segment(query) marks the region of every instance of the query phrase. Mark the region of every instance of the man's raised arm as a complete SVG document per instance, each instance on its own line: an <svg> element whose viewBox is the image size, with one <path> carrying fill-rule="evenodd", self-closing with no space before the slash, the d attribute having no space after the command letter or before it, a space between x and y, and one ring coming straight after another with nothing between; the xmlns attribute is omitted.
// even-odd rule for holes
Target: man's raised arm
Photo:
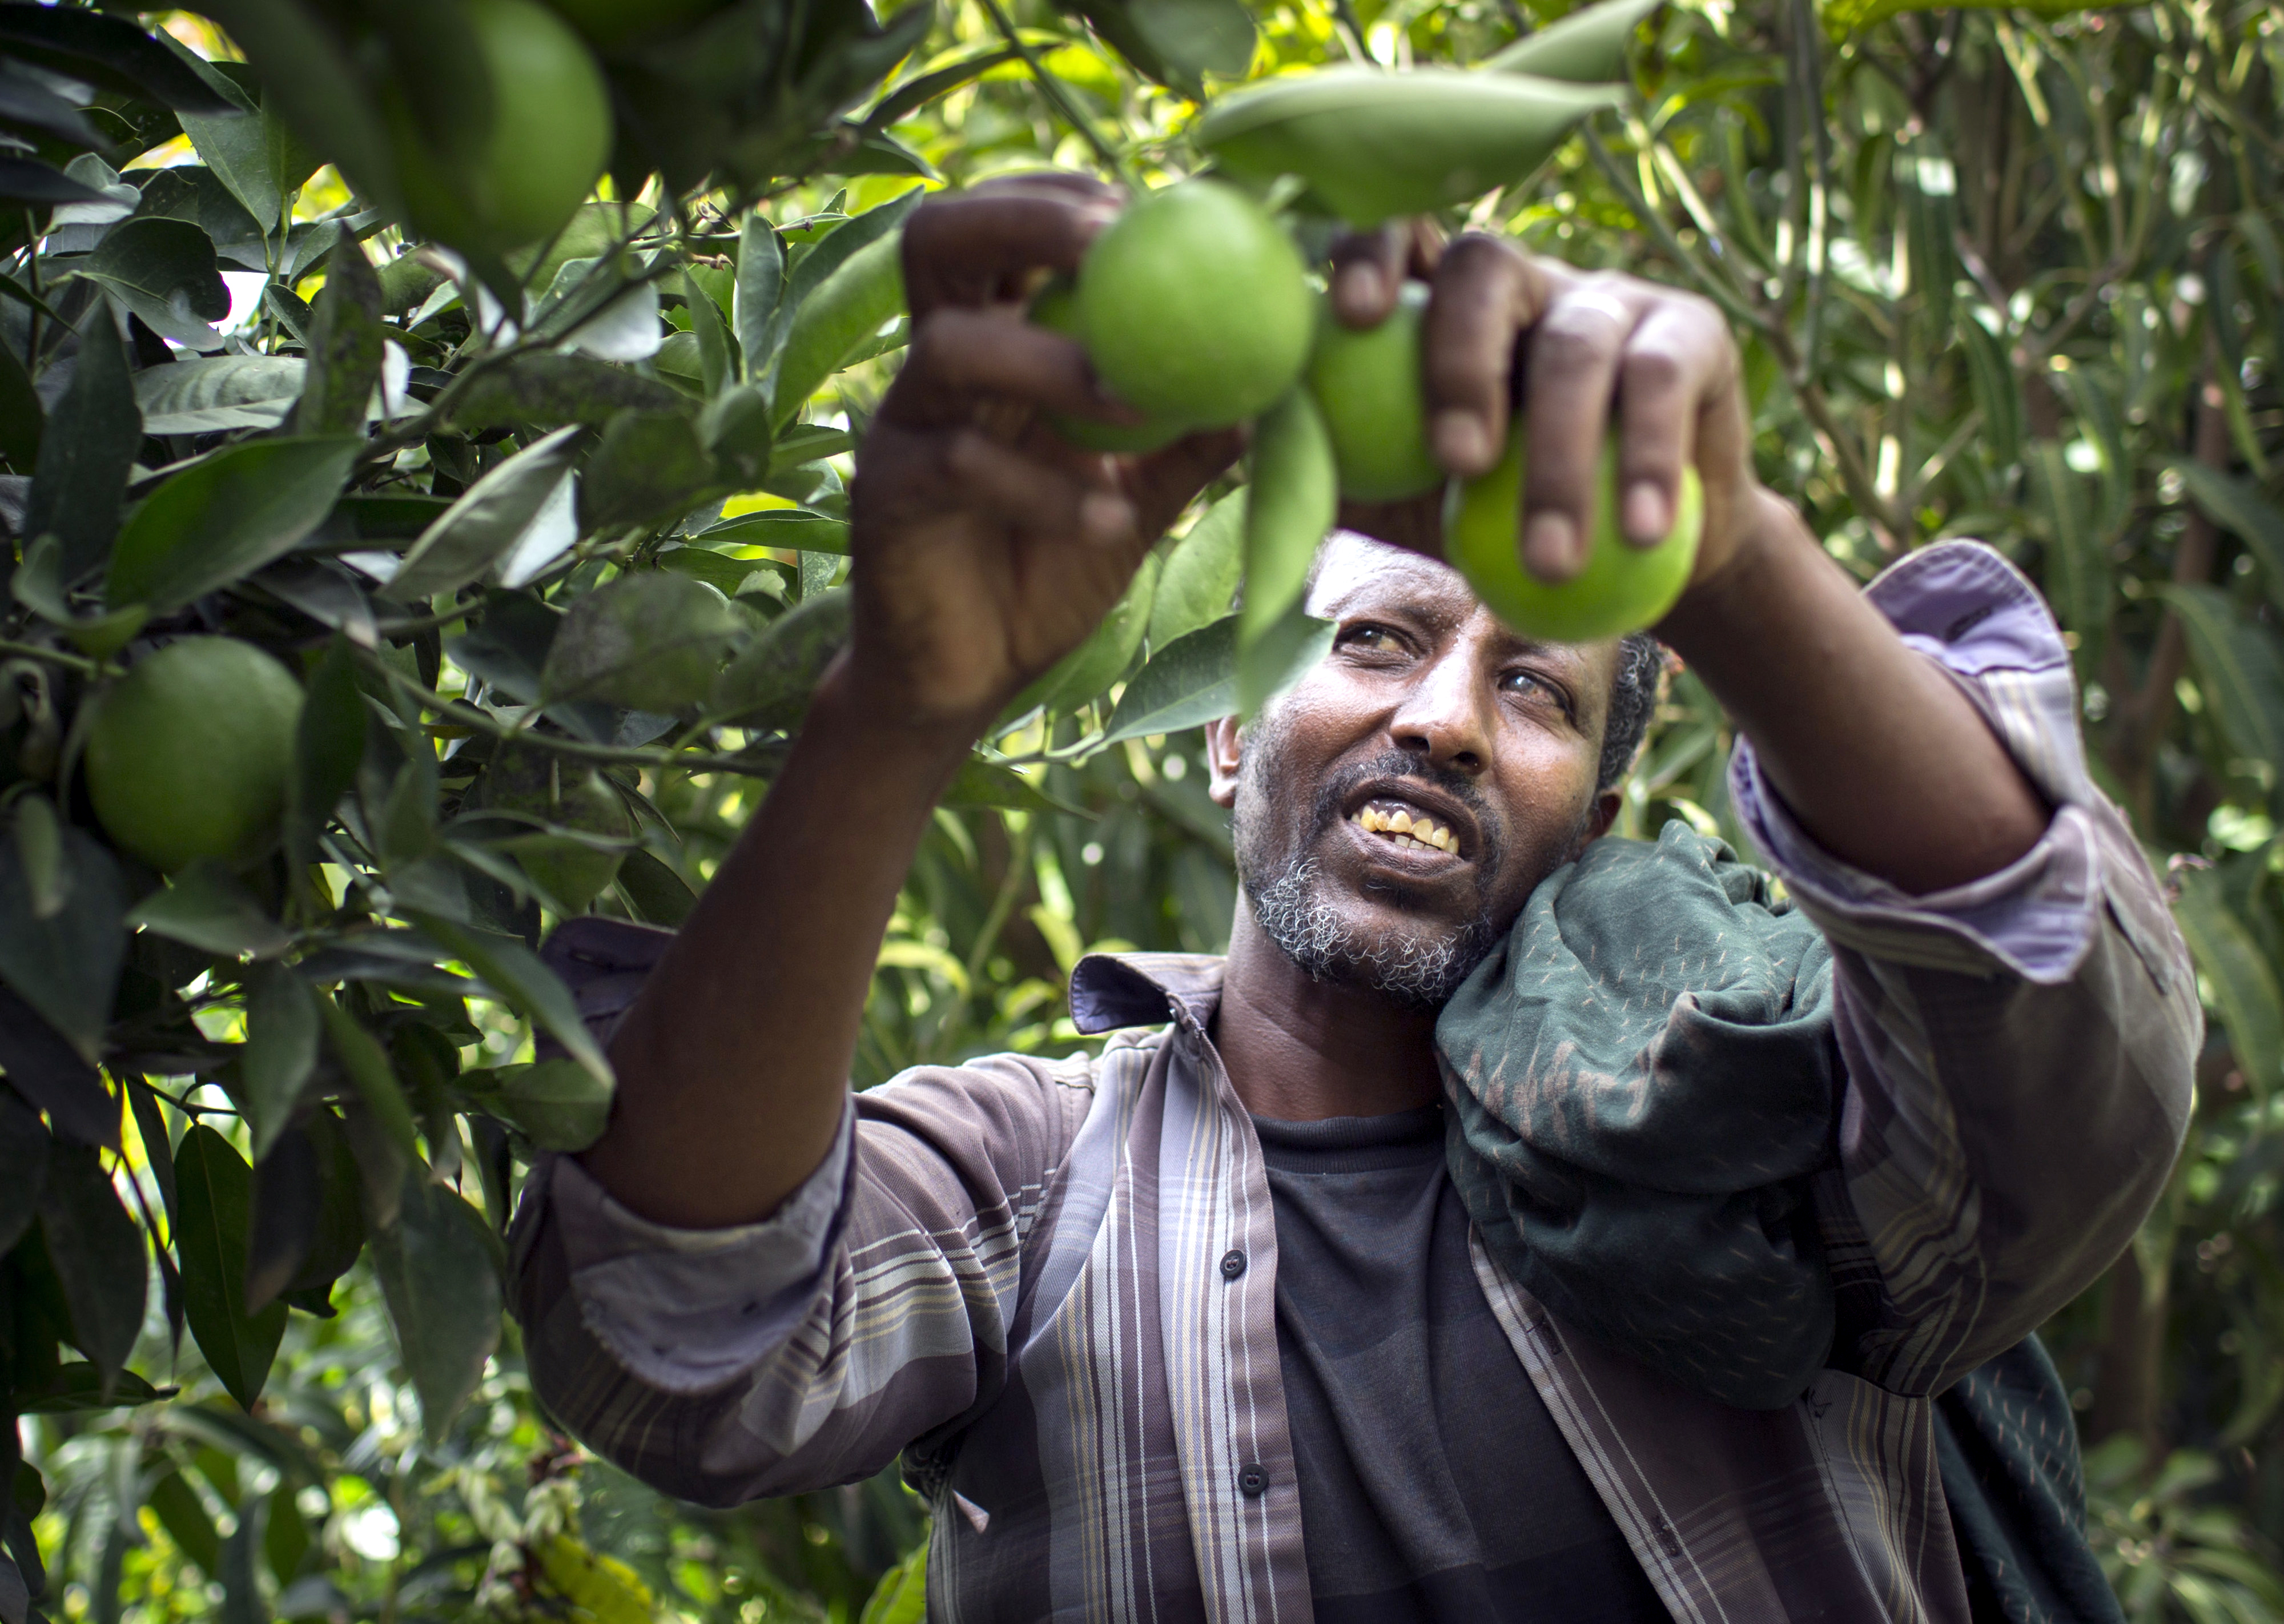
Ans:
<svg viewBox="0 0 2284 1624"><path fill-rule="evenodd" d="M617 1030L610 1049L620 1087L609 1129L582 1159L605 1190L637 1215L679 1229L722 1228L766 1218L820 1165L836 1135L878 947L932 807L973 743L1012 696L1085 637L1122 593L1154 538L1236 449L1233 435L1198 435L1143 459L1076 453L1033 420L1038 407L1113 418L1076 343L1025 324L1023 301L1045 274L1071 269L1115 207L1107 192L1058 176L1007 183L923 205L906 225L903 257L914 336L905 364L859 449L851 514L855 621L851 644L825 678L783 772Z"/></svg>

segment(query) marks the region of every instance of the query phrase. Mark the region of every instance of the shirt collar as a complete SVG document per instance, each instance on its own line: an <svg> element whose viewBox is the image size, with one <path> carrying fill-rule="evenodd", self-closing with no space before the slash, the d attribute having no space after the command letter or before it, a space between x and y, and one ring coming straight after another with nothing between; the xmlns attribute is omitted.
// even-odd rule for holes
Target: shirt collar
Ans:
<svg viewBox="0 0 2284 1624"><path fill-rule="evenodd" d="M1169 1019L1201 1031L1211 1023L1220 999L1225 960L1220 956L1162 953L1126 953L1087 955L1073 968L1068 999L1073 1020L1082 1034L1093 1035L1124 1027L1158 1025Z"/></svg>

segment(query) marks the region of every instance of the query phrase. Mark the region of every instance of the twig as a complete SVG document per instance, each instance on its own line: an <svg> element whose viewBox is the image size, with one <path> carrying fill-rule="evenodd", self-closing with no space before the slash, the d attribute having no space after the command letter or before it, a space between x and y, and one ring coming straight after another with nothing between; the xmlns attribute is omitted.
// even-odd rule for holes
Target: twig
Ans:
<svg viewBox="0 0 2284 1624"><path fill-rule="evenodd" d="M996 28L1025 65L1043 95L1095 152L1099 161L1122 182L1131 192L1138 194L1143 189L1122 156L1107 142L1068 95L1067 88L1050 71L1018 32L998 0L982 0Z"/></svg>
<svg viewBox="0 0 2284 1624"><path fill-rule="evenodd" d="M48 661L86 675L93 675L101 669L99 661L50 647L0 639L0 655L19 655Z"/></svg>
<svg viewBox="0 0 2284 1624"><path fill-rule="evenodd" d="M598 763L670 768L685 771L721 770L753 777L767 777L767 769L779 765L776 760L764 764L751 757L678 750L600 746L535 731L530 728L503 721L490 712L432 690L397 671L375 653L357 649L356 657L371 671L442 718L505 742Z"/></svg>

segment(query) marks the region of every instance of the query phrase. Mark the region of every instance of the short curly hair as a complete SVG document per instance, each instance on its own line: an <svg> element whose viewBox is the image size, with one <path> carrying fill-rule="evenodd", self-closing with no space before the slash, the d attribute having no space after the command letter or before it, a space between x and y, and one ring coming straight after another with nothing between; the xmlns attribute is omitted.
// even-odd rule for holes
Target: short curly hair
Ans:
<svg viewBox="0 0 2284 1624"><path fill-rule="evenodd" d="M1620 643L1598 768L1597 792L1606 792L1616 786L1630 770L1660 700L1670 655L1664 646L1647 631L1627 634Z"/></svg>

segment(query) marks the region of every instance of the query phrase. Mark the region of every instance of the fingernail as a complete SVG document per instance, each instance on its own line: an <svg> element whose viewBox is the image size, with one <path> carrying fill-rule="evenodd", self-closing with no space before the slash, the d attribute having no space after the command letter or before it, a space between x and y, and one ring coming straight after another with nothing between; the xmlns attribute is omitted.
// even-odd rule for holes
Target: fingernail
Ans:
<svg viewBox="0 0 2284 1624"><path fill-rule="evenodd" d="M1487 471L1496 458L1487 427L1475 413L1454 410L1437 413L1432 427L1432 444L1437 459L1449 472L1462 475L1476 475Z"/></svg>
<svg viewBox="0 0 2284 1624"><path fill-rule="evenodd" d="M1662 541L1672 527L1664 492L1654 482L1646 480L1634 482L1626 490L1622 513L1622 530L1628 542L1647 546Z"/></svg>
<svg viewBox="0 0 2284 1624"><path fill-rule="evenodd" d="M1092 545L1107 546L1123 540L1132 529L1133 517L1131 507L1124 499L1107 492L1095 491L1083 496L1078 515L1082 539Z"/></svg>
<svg viewBox="0 0 2284 1624"><path fill-rule="evenodd" d="M1381 316L1385 285L1379 267L1368 262L1356 262L1341 268L1336 280L1336 310L1344 321L1370 322Z"/></svg>
<svg viewBox="0 0 2284 1624"><path fill-rule="evenodd" d="M1550 582L1564 581L1576 573L1577 532L1568 518L1558 512L1543 512L1530 518L1524 530L1521 558L1526 568L1536 576Z"/></svg>

